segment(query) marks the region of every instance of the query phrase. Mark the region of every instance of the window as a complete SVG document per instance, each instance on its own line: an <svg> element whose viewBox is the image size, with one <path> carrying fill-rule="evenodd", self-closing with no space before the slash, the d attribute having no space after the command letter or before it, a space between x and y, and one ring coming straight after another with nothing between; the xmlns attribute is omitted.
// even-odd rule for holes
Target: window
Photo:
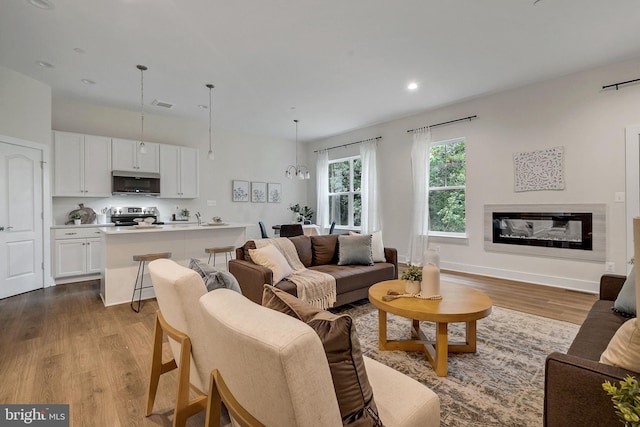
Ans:
<svg viewBox="0 0 640 427"><path fill-rule="evenodd" d="M429 226L430 234L441 235L465 235L465 189L466 185L465 148L465 138L459 138L446 141L431 143L429 158L430 165L429 174Z"/></svg>
<svg viewBox="0 0 640 427"><path fill-rule="evenodd" d="M337 226L355 229L359 228L361 224L361 160L359 156L334 160L329 162L329 223L335 221Z"/></svg>

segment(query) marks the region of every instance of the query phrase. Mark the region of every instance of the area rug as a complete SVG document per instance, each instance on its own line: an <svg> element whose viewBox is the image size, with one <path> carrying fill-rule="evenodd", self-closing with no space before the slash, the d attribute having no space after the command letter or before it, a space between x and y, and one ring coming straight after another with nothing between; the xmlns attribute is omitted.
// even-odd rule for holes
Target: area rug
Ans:
<svg viewBox="0 0 640 427"><path fill-rule="evenodd" d="M363 353L369 357L400 371L426 385L441 398L441 426L453 427L524 426L542 427L544 372L545 356L554 351L565 352L577 333L579 325L527 314L498 307L494 307L490 316L477 322L477 353L449 354L447 377L437 377L423 353L413 352L378 350L378 310L364 300L332 311L350 314L355 321ZM388 339L410 339L410 320L388 314ZM464 336L464 324L449 324L449 340L461 340ZM428 322L421 322L421 329L431 340L435 335L435 326Z"/></svg>

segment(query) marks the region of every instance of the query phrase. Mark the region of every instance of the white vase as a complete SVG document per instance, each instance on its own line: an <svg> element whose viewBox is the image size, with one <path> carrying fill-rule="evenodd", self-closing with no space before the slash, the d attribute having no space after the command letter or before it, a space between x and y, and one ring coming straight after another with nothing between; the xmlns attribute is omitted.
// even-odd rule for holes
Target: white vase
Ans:
<svg viewBox="0 0 640 427"><path fill-rule="evenodd" d="M421 290L421 283L422 282L418 281L405 280L405 292L409 294L416 294L420 292Z"/></svg>
<svg viewBox="0 0 640 427"><path fill-rule="evenodd" d="M428 263L424 265L422 271L422 275L421 294L423 297L427 297L436 295L440 295L440 269L436 265Z"/></svg>
<svg viewBox="0 0 640 427"><path fill-rule="evenodd" d="M81 219L74 219L73 222L74 220L74 225L81 225Z"/></svg>

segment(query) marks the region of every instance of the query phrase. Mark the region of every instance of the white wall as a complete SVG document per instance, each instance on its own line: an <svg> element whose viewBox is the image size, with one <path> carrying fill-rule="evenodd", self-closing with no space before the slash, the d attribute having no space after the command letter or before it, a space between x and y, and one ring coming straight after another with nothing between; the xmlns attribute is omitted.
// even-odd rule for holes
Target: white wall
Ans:
<svg viewBox="0 0 640 427"><path fill-rule="evenodd" d="M434 141L466 136L467 158L467 240L459 241L431 239L431 246L440 246L443 268L596 292L600 275L604 272L604 264L551 258L486 252L483 243L483 205L491 204L603 203L607 205L607 260L615 263L615 272L626 275L626 254L625 205L614 201L614 192L625 192L625 126L640 124L640 85L630 85L617 90L600 90L603 85L639 78L640 60L635 60L474 99L308 144L306 150L307 163L315 169L315 150L382 135L379 148L384 245L398 248L401 259L407 254L411 201L410 148L413 136L405 130L477 114L478 119L432 129ZM562 191L540 191L516 193L513 189L513 153L534 150L565 146L565 167L566 189ZM309 183L309 200L315 201L315 183ZM428 97L428 92L411 95Z"/></svg>
<svg viewBox="0 0 640 427"><path fill-rule="evenodd" d="M63 224L69 212L81 202L97 211L105 207L128 205L158 206L162 220L168 219L174 211L176 205L190 210L193 214L199 210L205 220L219 215L224 221L249 223L255 226L248 229L248 237L259 236L257 221L263 221L269 230L272 225L291 221L292 216L287 206L293 203L306 203L306 188L304 183L286 179L284 175L285 167L293 161L296 142L219 128L212 129L213 148L217 159L210 162L206 157L208 150L208 117L201 122L156 115L147 110L145 114L145 140L155 142L197 147L201 155L200 165L200 198L191 200L167 199L128 196L99 199L54 198L54 222ZM140 113L68 101L53 101L53 129L57 130L132 139L140 139ZM234 179L239 180L282 183L283 201L279 203L235 203L231 201L231 183ZM207 206L207 200L215 200L216 207Z"/></svg>
<svg viewBox="0 0 640 427"><path fill-rule="evenodd" d="M48 85L8 69L0 66L0 134L38 143L49 145L51 141L51 90Z"/></svg>

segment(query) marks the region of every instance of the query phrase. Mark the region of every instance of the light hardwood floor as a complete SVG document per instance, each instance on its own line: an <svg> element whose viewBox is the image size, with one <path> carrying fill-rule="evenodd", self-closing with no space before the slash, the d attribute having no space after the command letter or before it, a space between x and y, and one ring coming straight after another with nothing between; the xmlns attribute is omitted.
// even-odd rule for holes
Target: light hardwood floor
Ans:
<svg viewBox="0 0 640 427"><path fill-rule="evenodd" d="M175 372L168 373L161 379L153 415L149 417L144 416L154 316L157 305L154 299L144 302L140 314L133 313L128 304L105 308L98 295L98 281L60 285L0 300L0 403L70 403L71 425L97 427L170 426L173 418L172 407L175 398L176 378ZM554 288L468 275L443 274L442 280L464 284L485 291L498 306L580 324L597 296ZM187 426L203 426L204 413L189 418ZM166 357L170 355L168 345L164 346Z"/></svg>

